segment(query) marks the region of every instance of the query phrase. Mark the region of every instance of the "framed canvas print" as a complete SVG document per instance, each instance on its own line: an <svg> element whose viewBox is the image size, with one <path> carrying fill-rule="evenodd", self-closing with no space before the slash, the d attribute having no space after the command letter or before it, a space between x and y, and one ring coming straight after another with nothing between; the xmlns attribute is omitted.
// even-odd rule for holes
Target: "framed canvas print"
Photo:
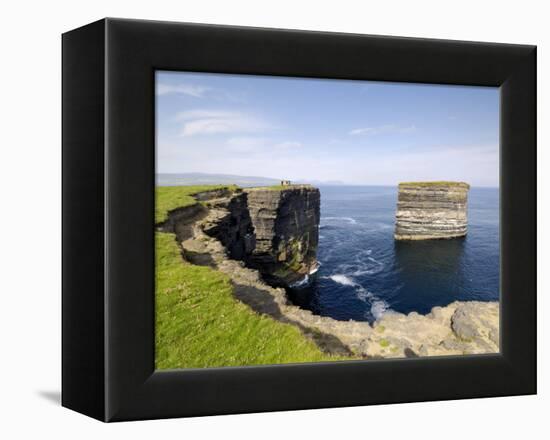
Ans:
<svg viewBox="0 0 550 440"><path fill-rule="evenodd" d="M417 39L113 19L106 19L63 34L63 405L103 421L112 421L528 394L536 393L536 48L532 46Z"/></svg>

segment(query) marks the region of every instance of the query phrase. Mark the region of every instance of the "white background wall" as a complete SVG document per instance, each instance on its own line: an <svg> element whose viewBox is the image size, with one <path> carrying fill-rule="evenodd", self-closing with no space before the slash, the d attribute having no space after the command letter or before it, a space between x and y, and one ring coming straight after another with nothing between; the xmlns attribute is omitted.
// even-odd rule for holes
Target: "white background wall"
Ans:
<svg viewBox="0 0 550 440"><path fill-rule="evenodd" d="M542 1L412 1L360 1L300 2L296 0L164 1L113 0L64 1L4 2L1 7L1 104L2 112L0 176L1 200L0 222L1 294L0 331L2 359L0 369L0 438L142 438L157 439L182 438L376 438L497 438L502 435L524 438L540 438L549 431L548 409L542 409L549 403L548 348L549 324L543 313L548 307L547 249L550 245L547 225L549 208L543 205L550 192L548 141L550 117L549 104L548 14ZM105 425L60 407L57 402L60 385L60 234L61 33L105 16L273 27L375 34L534 44L538 44L539 136L539 347L539 396L409 404L128 423Z"/></svg>

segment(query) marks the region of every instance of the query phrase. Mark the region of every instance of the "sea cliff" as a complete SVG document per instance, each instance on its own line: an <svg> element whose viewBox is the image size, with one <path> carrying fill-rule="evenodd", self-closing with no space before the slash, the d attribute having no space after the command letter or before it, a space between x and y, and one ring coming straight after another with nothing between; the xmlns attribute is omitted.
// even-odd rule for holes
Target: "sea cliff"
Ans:
<svg viewBox="0 0 550 440"><path fill-rule="evenodd" d="M194 220L202 219L201 227L205 234L219 240L225 248L229 257L244 262L247 266L258 270L264 279L272 285L286 287L304 278L317 269L317 253L320 212L320 194L318 189L308 185L290 185L229 191L216 191L208 193L197 193L194 198L202 203L186 209ZM172 227L180 238L190 233L178 233L178 229L185 230L186 221L180 210L174 210L164 225ZM208 212L208 217L197 215L198 212Z"/></svg>
<svg viewBox="0 0 550 440"><path fill-rule="evenodd" d="M462 182L410 182L399 184L395 231L394 236L396 240L419 240L452 238L465 236L467 232L467 203L469 184Z"/></svg>
<svg viewBox="0 0 550 440"><path fill-rule="evenodd" d="M283 286L287 286L298 281L317 269L317 251L319 236L320 208L320 193L318 189L308 185L290 185L270 188L257 188L246 190L248 201L248 207L255 236L255 246L247 259L249 266L258 269L270 284Z"/></svg>

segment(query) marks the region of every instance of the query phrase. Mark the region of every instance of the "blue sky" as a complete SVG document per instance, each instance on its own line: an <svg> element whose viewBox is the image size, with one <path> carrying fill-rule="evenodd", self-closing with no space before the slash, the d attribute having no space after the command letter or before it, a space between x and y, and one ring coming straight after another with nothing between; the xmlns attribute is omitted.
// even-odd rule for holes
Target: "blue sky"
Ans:
<svg viewBox="0 0 550 440"><path fill-rule="evenodd" d="M499 88L294 78L282 77L172 72L158 71L156 75L157 115L157 173L198 172L268 177L305 181L338 181L350 184L395 185L400 181L423 180L461 180L476 186L498 186L499 164Z"/></svg>

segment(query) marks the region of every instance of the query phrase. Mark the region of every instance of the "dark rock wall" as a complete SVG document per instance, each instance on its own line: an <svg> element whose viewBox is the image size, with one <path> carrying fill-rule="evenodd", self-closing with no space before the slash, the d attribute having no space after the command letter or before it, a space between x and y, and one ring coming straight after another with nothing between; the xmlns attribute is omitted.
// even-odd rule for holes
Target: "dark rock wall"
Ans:
<svg viewBox="0 0 550 440"><path fill-rule="evenodd" d="M320 205L320 193L318 189L308 185L291 185L279 188L258 188L242 190L220 190L204 192L194 196L200 203L172 211L166 222L158 226L159 230L176 233L180 242L194 235L193 228L200 227L206 234L219 240L225 248L228 256L232 259L243 261L246 265L259 271L267 282L273 285L287 286L302 279L316 269L318 265L316 257L319 237Z"/></svg>
<svg viewBox="0 0 550 440"><path fill-rule="evenodd" d="M192 205L175 209L170 212L169 213L166 221L156 225L159 230L165 232L175 232L176 226L182 223L188 224L193 222L197 220L201 215L205 214L206 210L203 206L197 203L197 204Z"/></svg>
<svg viewBox="0 0 550 440"><path fill-rule="evenodd" d="M316 268L318 263L316 258L318 243L320 212L320 193L318 189L307 185L293 185L279 189L265 189L259 188L247 190L248 198L248 207L255 235L256 246L248 258L250 265L259 269L266 279L275 284L288 285L299 280Z"/></svg>
<svg viewBox="0 0 550 440"><path fill-rule="evenodd" d="M236 193L228 197L208 202L207 205L213 213L213 220L203 225L203 230L209 235L217 238L226 248L230 258L238 260L246 260L248 255L252 252L256 245L254 231L247 204L247 193Z"/></svg>

